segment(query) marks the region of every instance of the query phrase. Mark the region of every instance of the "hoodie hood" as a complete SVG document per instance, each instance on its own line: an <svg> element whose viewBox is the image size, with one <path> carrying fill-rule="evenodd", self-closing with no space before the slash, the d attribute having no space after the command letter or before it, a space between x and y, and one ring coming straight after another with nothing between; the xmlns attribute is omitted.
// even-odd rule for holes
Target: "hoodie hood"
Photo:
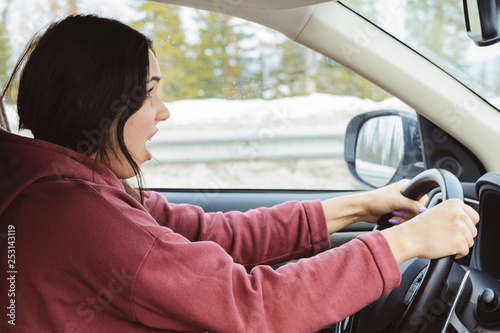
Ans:
<svg viewBox="0 0 500 333"><path fill-rule="evenodd" d="M21 192L33 183L44 180L79 180L91 182L98 184L111 186L123 189L121 181L105 166L89 157L64 147L41 140L24 137L10 133L0 128L0 216Z"/></svg>

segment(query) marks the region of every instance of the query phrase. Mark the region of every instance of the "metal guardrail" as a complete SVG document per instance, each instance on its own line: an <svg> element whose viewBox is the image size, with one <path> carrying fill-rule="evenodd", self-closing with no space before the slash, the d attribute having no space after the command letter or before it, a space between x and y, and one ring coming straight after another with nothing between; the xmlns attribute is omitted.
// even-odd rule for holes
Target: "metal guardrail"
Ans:
<svg viewBox="0 0 500 333"><path fill-rule="evenodd" d="M233 131L229 130L219 131L215 133L206 131L193 133L177 132L159 132L152 141L148 143L148 148L152 153L154 157L153 163L178 163L224 161L297 159L312 158L338 157L343 155L343 145L344 133L325 128L312 131L294 130L289 130L278 133L264 130L260 131Z"/></svg>

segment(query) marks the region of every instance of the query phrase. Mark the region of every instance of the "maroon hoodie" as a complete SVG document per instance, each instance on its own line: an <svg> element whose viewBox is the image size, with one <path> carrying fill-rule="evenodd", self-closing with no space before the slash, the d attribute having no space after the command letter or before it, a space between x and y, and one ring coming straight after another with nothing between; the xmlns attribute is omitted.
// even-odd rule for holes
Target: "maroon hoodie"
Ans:
<svg viewBox="0 0 500 333"><path fill-rule="evenodd" d="M85 156L52 143L22 137L0 130L0 332L143 332L160 331L267 332L311 332L339 321L370 303L398 285L401 273L384 237L378 232L362 236L343 246L274 270L266 264L282 261L327 249L330 245L321 201L289 202L270 208L255 209L247 212L205 213L197 206L169 204L160 193L146 192L145 208L125 192L122 184L109 169Z"/></svg>

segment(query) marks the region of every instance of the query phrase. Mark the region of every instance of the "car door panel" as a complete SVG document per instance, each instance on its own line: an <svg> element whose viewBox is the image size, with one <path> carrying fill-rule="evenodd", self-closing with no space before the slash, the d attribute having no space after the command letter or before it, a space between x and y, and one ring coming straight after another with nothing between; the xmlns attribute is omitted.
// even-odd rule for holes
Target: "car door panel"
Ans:
<svg viewBox="0 0 500 333"><path fill-rule="evenodd" d="M181 189L169 190L156 190L164 195L169 202L178 204L182 203L198 205L203 208L205 212L212 212L245 211L261 207L270 207L291 200L324 200L330 198L356 193L356 191L327 191L283 190L232 190L222 189L184 190ZM373 229L373 224L362 222L357 222L346 227L330 236L332 247L337 247L364 233L369 232Z"/></svg>

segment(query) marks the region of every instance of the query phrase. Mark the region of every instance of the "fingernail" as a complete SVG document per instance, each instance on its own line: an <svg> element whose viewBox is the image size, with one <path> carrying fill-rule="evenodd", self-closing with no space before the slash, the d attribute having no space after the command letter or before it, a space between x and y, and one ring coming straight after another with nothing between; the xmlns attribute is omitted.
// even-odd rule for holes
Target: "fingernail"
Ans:
<svg viewBox="0 0 500 333"><path fill-rule="evenodd" d="M400 212L398 211L394 211L393 210L392 215L399 217L401 217L404 215Z"/></svg>
<svg viewBox="0 0 500 333"><path fill-rule="evenodd" d="M400 221L396 219L389 219L388 222L395 225L400 223Z"/></svg>
<svg viewBox="0 0 500 333"><path fill-rule="evenodd" d="M427 208L426 208L422 206L421 208L420 206L419 213L423 213L423 212L427 211Z"/></svg>

